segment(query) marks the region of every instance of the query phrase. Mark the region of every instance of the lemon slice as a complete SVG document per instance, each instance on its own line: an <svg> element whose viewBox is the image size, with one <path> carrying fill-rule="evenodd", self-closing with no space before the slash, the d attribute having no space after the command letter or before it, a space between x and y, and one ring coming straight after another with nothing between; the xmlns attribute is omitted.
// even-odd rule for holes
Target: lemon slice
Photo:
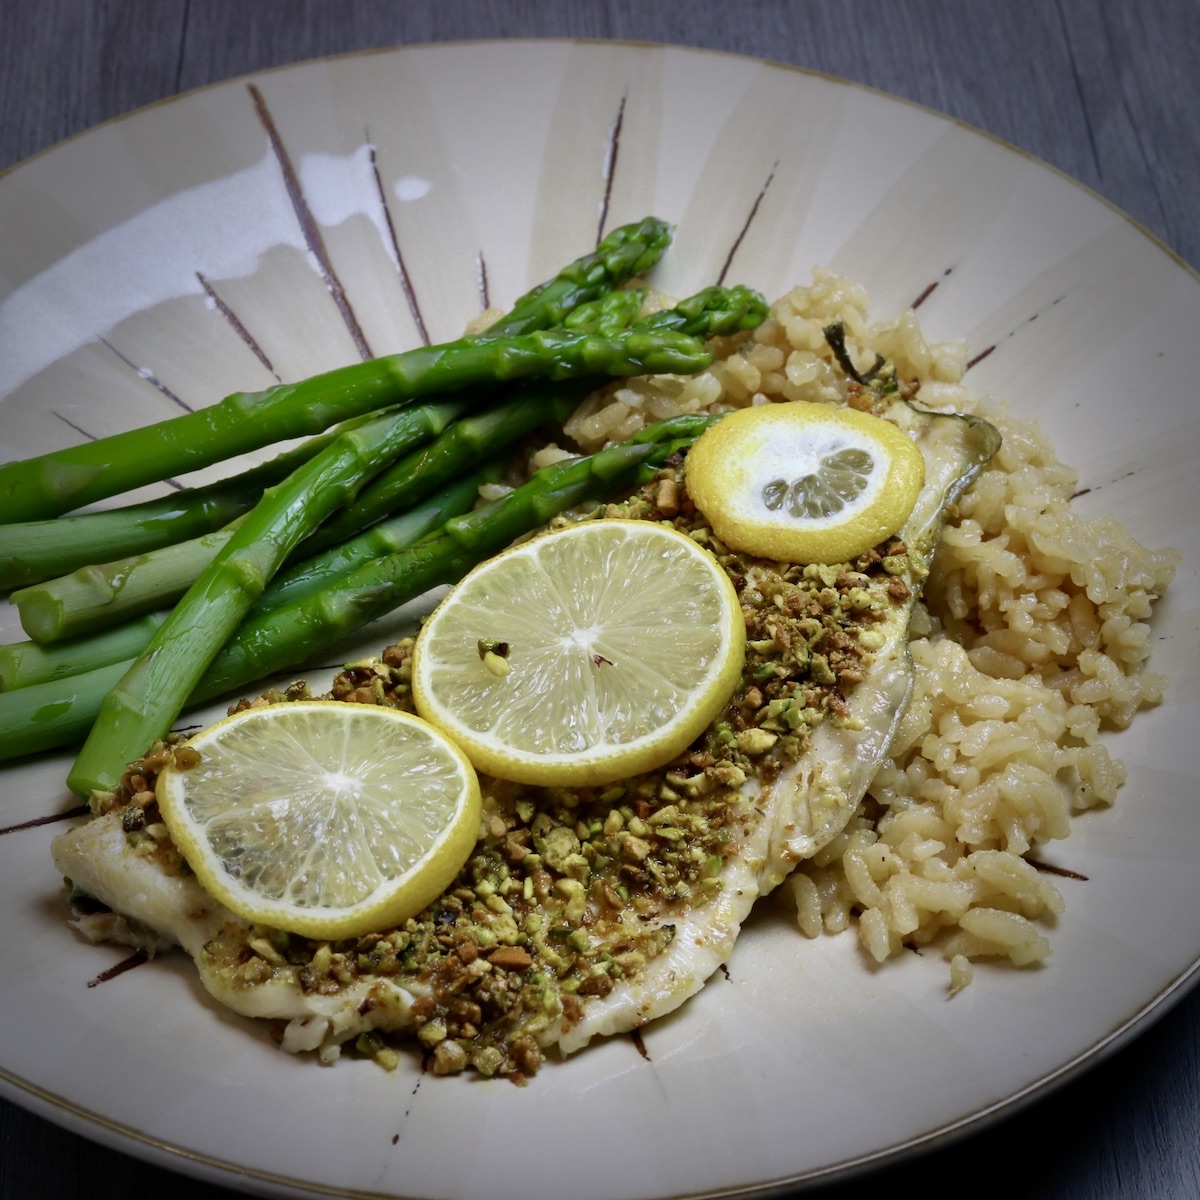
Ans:
<svg viewBox="0 0 1200 1200"><path fill-rule="evenodd" d="M295 701L245 709L214 724L188 741L200 755L197 766L170 765L158 776L157 799L168 830L204 888L234 912L251 921L314 938L337 939L393 927L419 912L453 880L476 843L481 806L478 780L467 758L443 735L415 716L382 706L328 701Z"/></svg>
<svg viewBox="0 0 1200 1200"><path fill-rule="evenodd" d="M732 412L702 434L690 450L686 462L687 491L720 540L733 549L777 561L835 563L851 560L898 531L913 510L924 480L925 464L920 448L891 421L854 409L800 401L756 406Z"/></svg>
<svg viewBox="0 0 1200 1200"><path fill-rule="evenodd" d="M605 519L579 523L521 544L480 565L455 586L425 624L414 644L413 689L417 710L460 745L477 768L496 777L537 785L594 786L652 769L678 756L720 714L741 674L746 629L732 582L711 553L675 529L648 521Z"/></svg>

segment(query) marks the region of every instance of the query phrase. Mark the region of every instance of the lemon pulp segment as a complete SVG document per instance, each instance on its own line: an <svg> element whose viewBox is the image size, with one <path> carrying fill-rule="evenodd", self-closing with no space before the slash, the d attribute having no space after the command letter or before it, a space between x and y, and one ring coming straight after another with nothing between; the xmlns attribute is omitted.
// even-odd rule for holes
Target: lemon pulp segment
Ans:
<svg viewBox="0 0 1200 1200"><path fill-rule="evenodd" d="M741 675L746 631L734 586L713 555L673 528L647 521L602 519L569 526L513 548L475 569L450 592L419 633L413 659L413 691L417 710L459 744L477 768L497 777L538 785L588 786L620 779L664 764L680 753L717 717Z"/></svg>
<svg viewBox="0 0 1200 1200"><path fill-rule="evenodd" d="M206 890L246 919L312 937L347 937L393 926L418 912L450 883L469 855L477 837L480 808L479 782L467 758L437 730L410 714L381 706L325 701L295 701L245 709L205 729L188 743L200 756L196 767L169 766L159 777L156 796L171 835Z"/></svg>
<svg viewBox="0 0 1200 1200"><path fill-rule="evenodd" d="M850 560L898 531L911 513L924 480L924 459L918 446L889 420L850 408L798 401L754 406L733 412L702 434L688 454L685 473L689 494L718 537L733 549L778 561L835 563Z"/></svg>

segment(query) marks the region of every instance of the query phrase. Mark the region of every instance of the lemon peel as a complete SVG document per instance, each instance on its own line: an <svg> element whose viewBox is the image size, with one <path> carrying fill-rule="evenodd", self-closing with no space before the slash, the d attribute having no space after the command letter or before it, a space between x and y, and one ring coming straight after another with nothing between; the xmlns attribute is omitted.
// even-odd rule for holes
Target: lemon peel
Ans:
<svg viewBox="0 0 1200 1200"><path fill-rule="evenodd" d="M753 406L732 412L703 433L688 453L685 470L688 493L720 540L735 550L778 561L833 563L848 561L897 532L913 510L925 476L925 463L921 450L899 427L882 417L846 407L797 401Z"/></svg>
<svg viewBox="0 0 1200 1200"><path fill-rule="evenodd" d="M456 741L479 770L502 779L542 786L597 786L656 768L678 756L719 715L741 676L746 628L734 585L711 553L671 527L649 521L604 519L577 523L513 547L476 568L455 586L425 623L413 648L412 687L417 711ZM480 648L504 646L504 670L497 667Z"/></svg>
<svg viewBox="0 0 1200 1200"><path fill-rule="evenodd" d="M469 857L478 836L481 805L478 777L462 752L434 728L413 715L383 706L329 701L292 701L246 708L206 728L186 743L200 756L198 765L183 767L193 754L162 770L155 788L160 810L171 836L206 891L246 920L314 938L338 939L394 927L420 911L448 886Z"/></svg>

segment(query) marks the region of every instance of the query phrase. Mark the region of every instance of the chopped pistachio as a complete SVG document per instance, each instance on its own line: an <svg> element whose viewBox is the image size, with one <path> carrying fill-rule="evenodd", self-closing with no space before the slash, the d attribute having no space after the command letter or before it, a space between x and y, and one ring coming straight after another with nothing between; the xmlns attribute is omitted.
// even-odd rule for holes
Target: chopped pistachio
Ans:
<svg viewBox="0 0 1200 1200"><path fill-rule="evenodd" d="M859 631L858 639L860 646L869 651L880 650L886 643L886 636L882 631L874 629L863 629Z"/></svg>
<svg viewBox="0 0 1200 1200"><path fill-rule="evenodd" d="M576 879L564 878L556 881L554 890L566 900L564 914L569 922L576 923L581 921L586 910L587 894L583 884Z"/></svg>
<svg viewBox="0 0 1200 1200"><path fill-rule="evenodd" d="M778 739L778 735L766 729L759 727L751 727L739 733L737 741L739 750L751 757L758 757L764 754L772 748Z"/></svg>

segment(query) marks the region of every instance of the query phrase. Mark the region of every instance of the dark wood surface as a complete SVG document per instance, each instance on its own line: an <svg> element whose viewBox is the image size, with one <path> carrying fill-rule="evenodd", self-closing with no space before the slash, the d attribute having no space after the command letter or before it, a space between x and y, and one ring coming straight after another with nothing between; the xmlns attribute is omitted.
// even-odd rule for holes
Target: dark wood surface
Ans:
<svg viewBox="0 0 1200 1200"><path fill-rule="evenodd" d="M817 69L912 99L980 127L1044 159L1121 207L1192 266L1200 265L1200 0L747 0L288 0L0 0L0 169L121 112L212 81L321 55L427 41L531 36L633 39L726 49ZM813 1192L822 1200L846 1200L912 1184L972 1188L971 1172L981 1166L1004 1194L1039 1200L1179 1200L1200 1196L1200 994L1194 991L1131 1044L1083 1076L990 1130L873 1175ZM89 1200L166 1195L182 1200L217 1200L237 1193L133 1160L0 1101L0 1196L23 1200ZM21 1014L5 1012L0 1019L20 1023Z"/></svg>

